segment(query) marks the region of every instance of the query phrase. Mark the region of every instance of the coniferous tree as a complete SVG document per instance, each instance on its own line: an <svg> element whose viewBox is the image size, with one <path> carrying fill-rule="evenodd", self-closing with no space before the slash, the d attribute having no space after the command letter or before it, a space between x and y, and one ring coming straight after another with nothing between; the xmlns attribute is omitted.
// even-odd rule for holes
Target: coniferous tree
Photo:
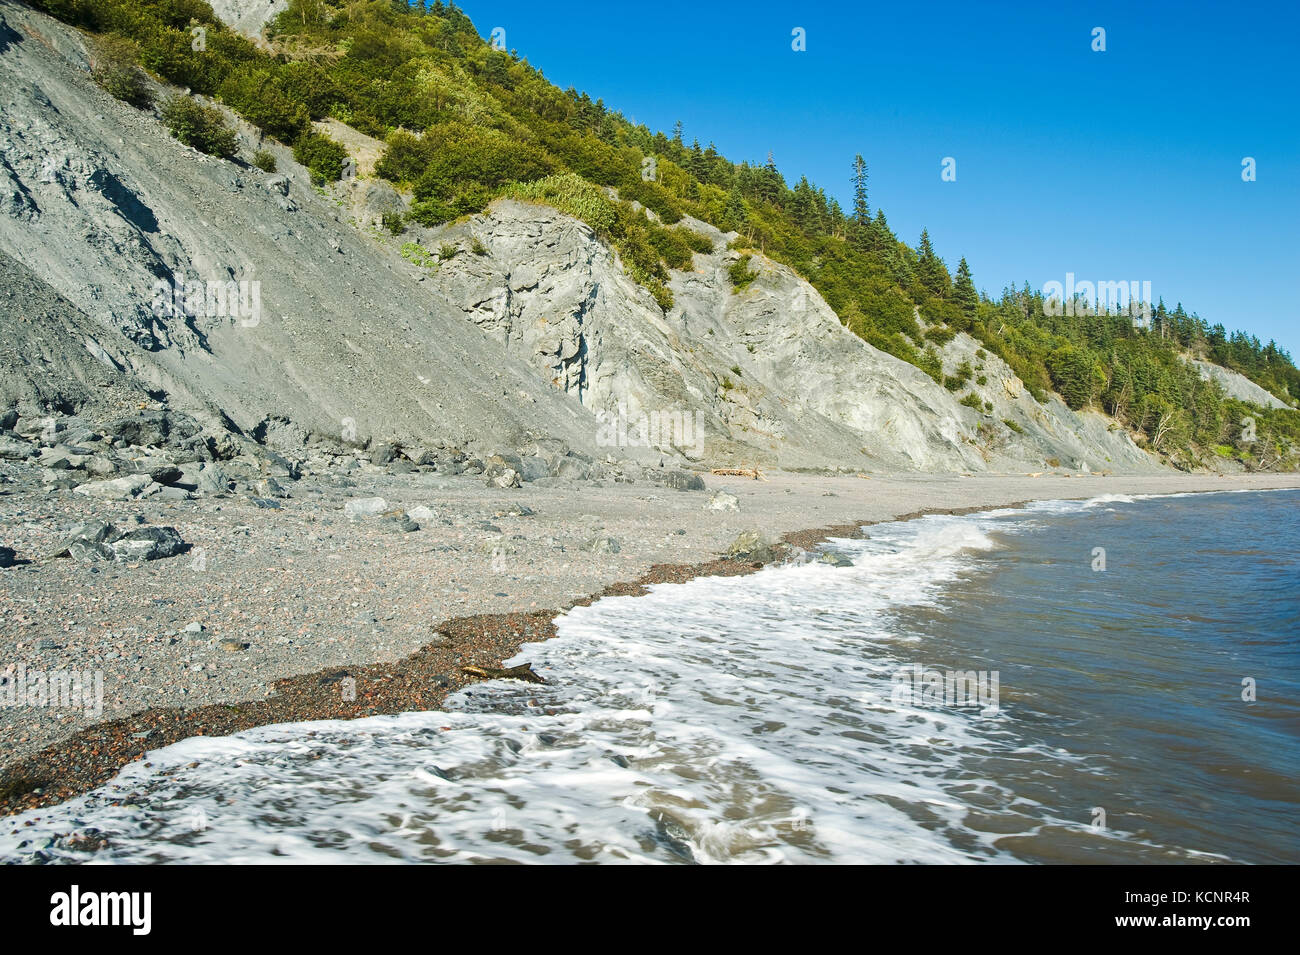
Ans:
<svg viewBox="0 0 1300 955"><path fill-rule="evenodd" d="M963 256L960 260L954 287L954 300L966 316L972 318L974 317L979 303L979 297L974 285L968 265Z"/></svg>
<svg viewBox="0 0 1300 955"><path fill-rule="evenodd" d="M862 155L858 154L854 159L852 180L854 188L853 217L856 225L864 229L870 222L867 187L867 181L868 175L867 166Z"/></svg>
<svg viewBox="0 0 1300 955"><path fill-rule="evenodd" d="M928 235L928 230L923 229L917 250L918 260L917 277L924 289L932 295L943 298L948 294L951 280L946 267L934 251Z"/></svg>

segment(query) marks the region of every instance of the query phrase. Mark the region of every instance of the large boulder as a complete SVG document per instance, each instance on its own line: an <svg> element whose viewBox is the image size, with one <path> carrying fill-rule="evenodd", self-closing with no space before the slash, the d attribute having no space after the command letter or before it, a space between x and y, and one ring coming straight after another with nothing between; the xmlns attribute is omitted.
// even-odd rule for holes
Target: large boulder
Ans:
<svg viewBox="0 0 1300 955"><path fill-rule="evenodd" d="M110 560L120 562L162 559L184 552L188 546L174 527L146 525L124 530L111 523L99 521L89 521L74 526L64 544L51 557L69 557L82 561Z"/></svg>
<svg viewBox="0 0 1300 955"><path fill-rule="evenodd" d="M146 495L150 488L159 487L148 474L134 474L119 478L82 484L75 489L76 493L103 500L130 500Z"/></svg>

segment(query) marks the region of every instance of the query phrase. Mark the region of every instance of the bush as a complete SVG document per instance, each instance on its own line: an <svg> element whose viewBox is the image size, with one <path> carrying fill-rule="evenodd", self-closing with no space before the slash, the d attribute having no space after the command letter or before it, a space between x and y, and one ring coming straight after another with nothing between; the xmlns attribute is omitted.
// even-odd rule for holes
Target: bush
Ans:
<svg viewBox="0 0 1300 955"><path fill-rule="evenodd" d="M978 411L984 411L984 403L974 392L969 392L961 398L959 403Z"/></svg>
<svg viewBox="0 0 1300 955"><path fill-rule="evenodd" d="M733 292L742 292L758 275L749 271L750 262L752 257L748 254L744 254L728 267L728 274L733 286Z"/></svg>
<svg viewBox="0 0 1300 955"><path fill-rule="evenodd" d="M423 172L432 158L432 150L427 147L423 139L402 130L396 130L389 136L387 149L376 165L376 174L385 179L398 184L415 182Z"/></svg>
<svg viewBox="0 0 1300 955"><path fill-rule="evenodd" d="M93 44L94 64L92 68L92 75L98 84L116 98L140 109L146 109L152 106L152 96L145 73L137 64L138 50L135 44L127 39L110 35L101 37Z"/></svg>
<svg viewBox="0 0 1300 955"><path fill-rule="evenodd" d="M1024 430L1016 421L1009 419L1003 419L1003 424L1012 431L1018 434L1024 434Z"/></svg>
<svg viewBox="0 0 1300 955"><path fill-rule="evenodd" d="M254 155L253 160L253 165L262 170L269 173L275 173L277 169L277 162L274 155L270 152L266 150L257 150Z"/></svg>
<svg viewBox="0 0 1300 955"><path fill-rule="evenodd" d="M669 269L682 270L690 268L692 264L692 249L680 234L683 230L663 228L650 223L648 241Z"/></svg>
<svg viewBox="0 0 1300 955"><path fill-rule="evenodd" d="M318 185L339 180L342 175L343 163L348 155L341 145L321 134L311 132L302 135L294 145L294 159L310 170L312 182Z"/></svg>
<svg viewBox="0 0 1300 955"><path fill-rule="evenodd" d="M405 217L401 212L387 211L382 214L381 219L381 223L385 229L395 236L402 234L405 230Z"/></svg>
<svg viewBox="0 0 1300 955"><path fill-rule="evenodd" d="M925 340L931 341L940 346L944 345L951 341L955 336L956 332L950 328L945 326L934 326L929 328L925 331L923 336Z"/></svg>
<svg viewBox="0 0 1300 955"><path fill-rule="evenodd" d="M310 128L310 118L306 107L289 97L270 73L265 70L238 71L229 74L219 88L221 100L266 134L286 143L293 143Z"/></svg>
<svg viewBox="0 0 1300 955"><path fill-rule="evenodd" d="M235 131L228 125L225 115L219 108L205 106L189 96L177 95L167 102L160 114L164 123L178 140L204 153L225 159L231 158L237 153L237 139Z"/></svg>

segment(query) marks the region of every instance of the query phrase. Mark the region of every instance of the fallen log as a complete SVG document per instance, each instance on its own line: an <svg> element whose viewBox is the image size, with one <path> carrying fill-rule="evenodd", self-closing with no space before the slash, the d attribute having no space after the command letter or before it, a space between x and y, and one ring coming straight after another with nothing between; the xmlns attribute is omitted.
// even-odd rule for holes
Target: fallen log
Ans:
<svg viewBox="0 0 1300 955"><path fill-rule="evenodd" d="M544 684L546 681L532 670L530 663L504 669L472 665L461 666L462 672L486 679L515 679L528 682Z"/></svg>

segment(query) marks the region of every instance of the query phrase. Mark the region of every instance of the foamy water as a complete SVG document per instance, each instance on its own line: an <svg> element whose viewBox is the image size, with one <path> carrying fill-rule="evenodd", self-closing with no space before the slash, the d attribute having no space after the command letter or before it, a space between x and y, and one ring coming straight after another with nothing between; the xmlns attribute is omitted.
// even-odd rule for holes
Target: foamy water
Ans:
<svg viewBox="0 0 1300 955"><path fill-rule="evenodd" d="M869 540L833 543L855 566L789 565L738 578L710 578L654 587L648 596L608 598L560 617L557 639L527 646L510 664L530 662L549 686L496 680L450 698L446 712L264 727L227 738L194 738L148 755L102 789L63 805L15 817L0 829L0 861L32 860L123 862L388 862L457 861L703 863L1020 861L1014 842L1046 833L1103 852L1112 844L1143 840L1120 827L1091 825L1088 812L1063 810L997 767L1041 767L1064 778L1099 773L1090 754L1048 745L1019 725L1024 714L1013 689L996 707L925 705L896 693L899 668L929 664L926 640L896 624L900 614L942 613L944 594L956 582L977 580L1002 546L1041 532L1056 517L1121 506L1128 498L1108 498L874 526ZM89 829L106 834L109 845L92 855L64 847L58 836ZM957 661L963 669L999 669L974 649ZM1182 859L1201 855L1190 845L1176 850Z"/></svg>

